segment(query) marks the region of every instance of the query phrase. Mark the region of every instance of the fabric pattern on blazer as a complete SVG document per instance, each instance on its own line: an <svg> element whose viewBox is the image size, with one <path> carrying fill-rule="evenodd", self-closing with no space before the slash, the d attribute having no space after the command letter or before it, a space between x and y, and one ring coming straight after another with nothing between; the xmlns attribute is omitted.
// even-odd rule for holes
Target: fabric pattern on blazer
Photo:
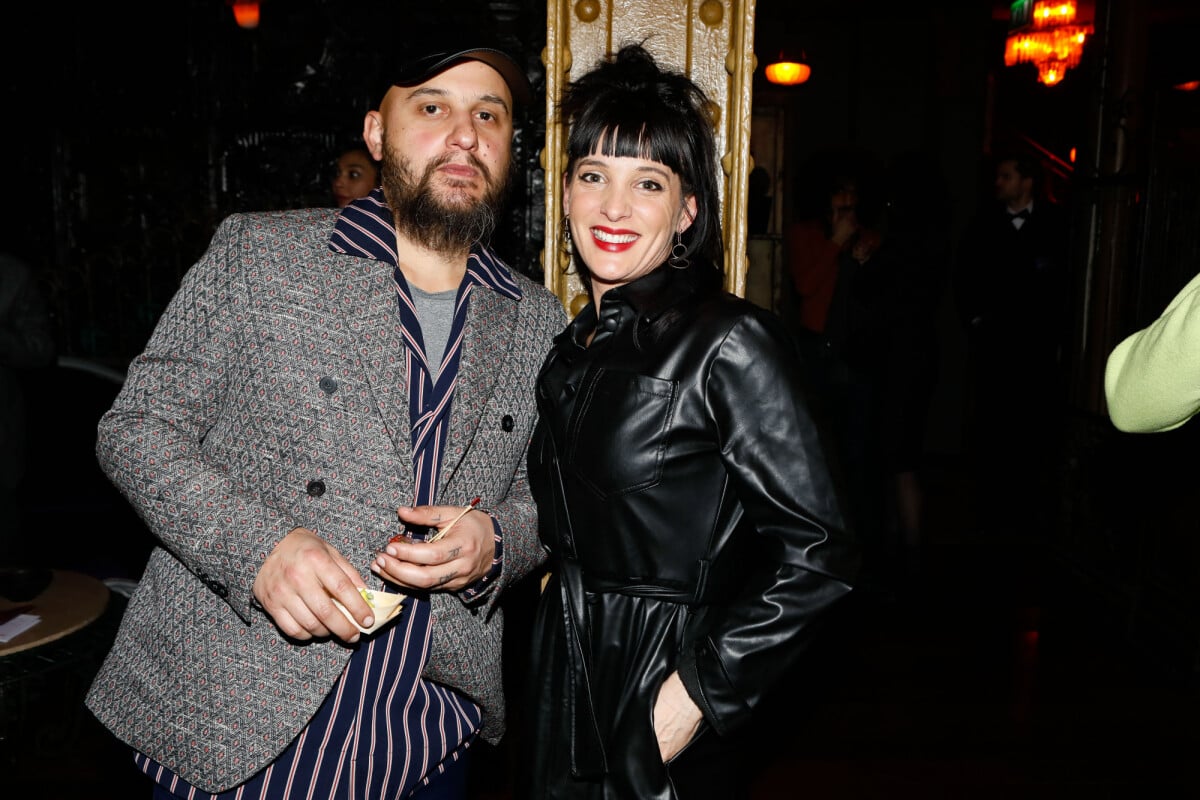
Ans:
<svg viewBox="0 0 1200 800"><path fill-rule="evenodd" d="M115 643L88 693L87 705L119 738L201 787L228 787L242 782L270 762L304 728L340 674L352 651L337 642L289 643L251 599L257 570L279 540L298 525L315 530L354 565L370 586L381 583L368 569L375 552L398 528L395 508L413 502L404 351L389 263L331 252L326 245L338 212L336 208L233 215L222 223L202 259L189 271L98 430L97 453L101 466L160 540L126 612ZM495 603L503 587L521 578L543 560L523 459L536 417L533 388L542 357L566 319L559 301L543 287L514 273L524 296L519 302L484 289L472 293L438 502L463 505L476 494L504 528L504 565L493 589L474 605L442 592L432 595L433 631L425 677L457 688L484 707L483 737L494 742L503 732L504 704L500 671L502 616Z"/></svg>

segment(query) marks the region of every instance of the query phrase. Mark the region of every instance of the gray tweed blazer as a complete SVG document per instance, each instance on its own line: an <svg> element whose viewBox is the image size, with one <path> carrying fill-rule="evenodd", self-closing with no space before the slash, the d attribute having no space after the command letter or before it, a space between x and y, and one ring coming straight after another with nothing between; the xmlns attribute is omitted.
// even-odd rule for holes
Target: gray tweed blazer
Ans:
<svg viewBox="0 0 1200 800"><path fill-rule="evenodd" d="M355 565L369 585L380 584L367 565L398 526L395 509L413 499L409 410L401 333L390 263L334 253L326 247L338 211L311 209L231 216L222 223L203 258L188 272L98 430L97 453L101 466L160 540L126 612L115 643L88 692L87 706L116 736L209 792L238 785L272 761L305 726L338 678L352 651L335 641L292 644L252 601L252 584L265 557L287 532L300 525L317 531ZM561 303L545 288L515 273L525 297L518 301L479 288L472 293L438 502L462 505L478 494L505 534L503 573L485 601L471 607L452 594L433 594L433 634L426 678L458 688L484 707L484 737L495 742L503 732L504 704L500 672L502 616L495 604L501 589L536 568L543 556L525 475L525 452L535 420L534 382L543 357L566 321ZM305 490L315 478L327 487L318 497Z"/></svg>

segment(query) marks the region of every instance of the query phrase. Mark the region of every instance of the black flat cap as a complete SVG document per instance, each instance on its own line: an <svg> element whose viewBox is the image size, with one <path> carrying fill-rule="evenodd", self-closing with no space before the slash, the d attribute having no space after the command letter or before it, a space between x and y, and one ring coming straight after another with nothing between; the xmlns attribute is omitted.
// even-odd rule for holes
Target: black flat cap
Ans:
<svg viewBox="0 0 1200 800"><path fill-rule="evenodd" d="M494 68L506 81L515 102L527 104L532 100L531 86L524 72L515 59L484 35L462 34L456 38L431 43L426 47L410 48L405 57L401 58L391 75L391 85L405 87L418 85L459 63L470 60L480 61Z"/></svg>

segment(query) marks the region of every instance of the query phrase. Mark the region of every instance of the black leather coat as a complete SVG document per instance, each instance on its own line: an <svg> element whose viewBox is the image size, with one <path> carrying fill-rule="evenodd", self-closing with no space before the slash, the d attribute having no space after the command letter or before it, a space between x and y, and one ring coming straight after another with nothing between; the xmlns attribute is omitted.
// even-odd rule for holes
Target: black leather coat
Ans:
<svg viewBox="0 0 1200 800"><path fill-rule="evenodd" d="M676 669L706 719L699 736L725 736L745 721L764 695L793 668L817 617L849 589L858 554L845 531L817 430L806 407L794 350L776 317L726 293L701 291L693 271L664 268L605 294L598 316L589 305L556 340L537 381L540 420L530 451L530 481L538 504L543 542L552 554L553 579L543 594L534 634L530 797L675 798L678 775L660 759L650 716L660 685Z"/></svg>

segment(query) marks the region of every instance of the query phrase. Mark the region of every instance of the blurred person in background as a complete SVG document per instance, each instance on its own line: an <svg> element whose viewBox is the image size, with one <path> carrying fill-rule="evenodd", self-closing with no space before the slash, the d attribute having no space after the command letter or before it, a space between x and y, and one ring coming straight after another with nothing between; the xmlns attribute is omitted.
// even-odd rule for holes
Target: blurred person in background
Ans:
<svg viewBox="0 0 1200 800"><path fill-rule="evenodd" d="M335 160L330 184L331 192L337 206L342 209L354 200L365 197L374 189L380 185L380 166L365 147L357 146L343 151Z"/></svg>

